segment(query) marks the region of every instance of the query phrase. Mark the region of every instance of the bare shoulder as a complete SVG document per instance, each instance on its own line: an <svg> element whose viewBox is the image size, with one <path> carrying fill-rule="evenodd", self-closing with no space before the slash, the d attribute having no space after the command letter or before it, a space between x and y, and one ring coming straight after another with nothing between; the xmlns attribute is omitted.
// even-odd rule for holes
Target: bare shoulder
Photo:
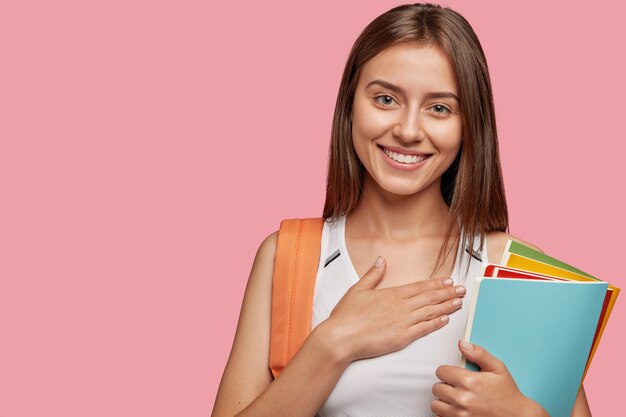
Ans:
<svg viewBox="0 0 626 417"><path fill-rule="evenodd" d="M259 264L267 268L268 264L272 265L272 271L273 269L273 264L276 252L278 230L269 235L263 240L258 249L255 258L253 268Z"/></svg>
<svg viewBox="0 0 626 417"><path fill-rule="evenodd" d="M499 231L495 231L487 233L487 250L490 263L499 263L504 252L508 240L513 240L523 244L541 252L544 252L535 245L510 234Z"/></svg>
<svg viewBox="0 0 626 417"><path fill-rule="evenodd" d="M256 253L249 277L246 289L246 293L244 297L249 295L252 297L265 296L268 290L268 286L271 286L277 243L277 238L278 232L273 232L262 241ZM258 289L259 285L264 289Z"/></svg>
<svg viewBox="0 0 626 417"><path fill-rule="evenodd" d="M264 239L259 248L259 252L262 251L267 252L272 254L272 256L275 254L278 231L275 231L269 235Z"/></svg>

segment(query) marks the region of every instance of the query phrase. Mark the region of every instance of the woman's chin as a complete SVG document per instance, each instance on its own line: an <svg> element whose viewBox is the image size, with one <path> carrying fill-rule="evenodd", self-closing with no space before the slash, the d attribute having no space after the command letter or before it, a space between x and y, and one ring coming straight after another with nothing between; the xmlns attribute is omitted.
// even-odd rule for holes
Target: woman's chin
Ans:
<svg viewBox="0 0 626 417"><path fill-rule="evenodd" d="M398 182L393 182L382 182L376 183L376 189L380 192L389 196L395 195L399 197L406 197L413 196L419 194L423 194L426 189L430 187L414 183Z"/></svg>

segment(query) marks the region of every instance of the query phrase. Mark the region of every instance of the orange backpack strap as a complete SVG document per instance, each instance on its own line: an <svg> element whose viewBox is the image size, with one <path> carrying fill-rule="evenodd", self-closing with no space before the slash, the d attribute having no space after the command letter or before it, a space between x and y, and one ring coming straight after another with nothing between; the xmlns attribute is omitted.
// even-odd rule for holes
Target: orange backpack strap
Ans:
<svg viewBox="0 0 626 417"><path fill-rule="evenodd" d="M316 274L319 263L323 222L322 218L282 220L278 234L273 277L270 350L270 368L275 379L295 354L311 332L312 306Z"/></svg>

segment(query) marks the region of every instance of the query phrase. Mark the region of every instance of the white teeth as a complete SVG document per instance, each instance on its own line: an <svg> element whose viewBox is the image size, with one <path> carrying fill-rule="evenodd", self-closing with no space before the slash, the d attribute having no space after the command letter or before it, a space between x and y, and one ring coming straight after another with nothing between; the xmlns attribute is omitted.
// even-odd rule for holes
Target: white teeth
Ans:
<svg viewBox="0 0 626 417"><path fill-rule="evenodd" d="M384 153L392 159L398 162L405 163L410 163L408 164L420 162L426 159L428 155L422 155L418 157L417 155L408 155L396 153L389 150L385 148L383 148Z"/></svg>

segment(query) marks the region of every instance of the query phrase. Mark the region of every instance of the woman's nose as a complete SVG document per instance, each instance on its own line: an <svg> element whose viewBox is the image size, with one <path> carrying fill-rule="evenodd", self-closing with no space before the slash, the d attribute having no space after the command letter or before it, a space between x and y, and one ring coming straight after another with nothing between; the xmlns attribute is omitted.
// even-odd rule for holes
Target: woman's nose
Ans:
<svg viewBox="0 0 626 417"><path fill-rule="evenodd" d="M418 111L408 111L403 113L396 122L392 132L400 141L408 142L421 141L425 135L423 128L423 122Z"/></svg>

